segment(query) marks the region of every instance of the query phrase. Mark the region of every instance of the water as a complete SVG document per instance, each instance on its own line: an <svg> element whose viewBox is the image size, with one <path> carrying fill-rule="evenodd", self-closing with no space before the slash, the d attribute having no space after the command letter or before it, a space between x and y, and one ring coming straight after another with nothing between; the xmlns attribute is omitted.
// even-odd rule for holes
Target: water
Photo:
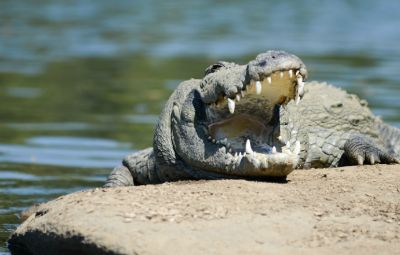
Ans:
<svg viewBox="0 0 400 255"><path fill-rule="evenodd" d="M180 81L193 77L201 77L204 69L216 60L223 59L244 63L266 49L284 49L301 57L307 65L312 79L327 81L351 91L368 100L373 111L391 124L400 126L400 46L400 20L398 16L400 5L397 1L268 1L159 1L53 0L42 1L36 0L21 1L1 0L0 5L0 254L7 253L5 242L10 233L20 222L16 214L34 203L46 201L60 195L84 189L101 186L112 167L118 164L123 156L129 152L147 147L151 144L153 127L168 96Z"/></svg>

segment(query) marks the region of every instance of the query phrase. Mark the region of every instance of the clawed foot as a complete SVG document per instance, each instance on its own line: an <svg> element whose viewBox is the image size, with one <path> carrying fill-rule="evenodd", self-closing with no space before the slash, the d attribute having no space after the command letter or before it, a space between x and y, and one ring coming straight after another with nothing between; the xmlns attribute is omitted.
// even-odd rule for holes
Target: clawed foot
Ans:
<svg viewBox="0 0 400 255"><path fill-rule="evenodd" d="M380 163L387 164L393 164L400 163L399 159L396 158L392 155L384 151L376 145L371 141L361 136L355 136L347 141L344 147L345 154L350 164L355 165L371 164L372 165Z"/></svg>

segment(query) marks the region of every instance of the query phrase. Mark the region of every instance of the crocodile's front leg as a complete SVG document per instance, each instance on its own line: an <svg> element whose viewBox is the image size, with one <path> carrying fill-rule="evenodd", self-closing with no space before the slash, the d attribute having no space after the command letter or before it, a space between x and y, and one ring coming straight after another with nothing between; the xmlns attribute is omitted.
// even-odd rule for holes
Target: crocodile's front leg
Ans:
<svg viewBox="0 0 400 255"><path fill-rule="evenodd" d="M122 165L121 166L115 167L108 177L107 178L106 182L103 187L109 188L112 187L129 186L133 186L134 184L133 177L131 173L128 168Z"/></svg>
<svg viewBox="0 0 400 255"><path fill-rule="evenodd" d="M148 148L126 156L123 160L122 165L115 168L111 173L107 179L106 183L103 187L131 186L136 185L152 183L159 183L161 182L158 175L153 150L153 148Z"/></svg>

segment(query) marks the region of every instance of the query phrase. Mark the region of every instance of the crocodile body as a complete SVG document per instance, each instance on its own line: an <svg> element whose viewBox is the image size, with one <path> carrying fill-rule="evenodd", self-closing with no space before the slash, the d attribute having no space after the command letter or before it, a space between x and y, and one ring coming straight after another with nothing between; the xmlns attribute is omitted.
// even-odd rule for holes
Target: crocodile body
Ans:
<svg viewBox="0 0 400 255"><path fill-rule="evenodd" d="M294 169L380 163L397 163L400 152L400 130L385 124L371 113L366 102L353 95L325 83L309 82L304 85L303 80L307 78L307 69L298 57L282 51L269 51L260 55L245 65L223 62L219 62L207 68L203 79L191 79L180 84L168 100L155 130L153 147L132 154L125 157L121 166L115 168L108 178L105 187L134 185L193 179L284 177Z"/></svg>

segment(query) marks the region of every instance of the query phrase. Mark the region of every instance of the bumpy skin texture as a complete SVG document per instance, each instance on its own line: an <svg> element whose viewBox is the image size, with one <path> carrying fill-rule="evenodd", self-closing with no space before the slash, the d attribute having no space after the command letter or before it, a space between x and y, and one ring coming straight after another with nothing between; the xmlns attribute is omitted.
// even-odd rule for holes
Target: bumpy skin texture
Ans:
<svg viewBox="0 0 400 255"><path fill-rule="evenodd" d="M231 164L233 159L223 146L208 141L207 127L201 124L207 119L205 105L216 101L222 93L231 98L251 80L262 80L270 71L297 68L305 78L308 74L303 63L296 56L280 51L270 51L260 55L254 60L243 66L232 63L221 62L206 69L207 74L202 80L192 79L181 83L173 93L166 104L155 131L153 147L130 155L125 158L122 165L114 169L104 187L136 185L190 179L240 178L284 175L289 173L295 168L333 167L347 165L385 163L397 163L400 152L400 130L383 123L370 112L365 101L359 100L357 96L349 94L342 90L323 83L311 82L306 84L302 101L297 105L292 101L283 106L275 105L266 110L265 121L272 124L283 140L293 143L300 140L301 148L300 154L294 159L277 160L274 158L267 162L268 172L259 171L255 162L252 158L244 158L240 164ZM221 66L224 67L216 73L212 73Z"/></svg>
<svg viewBox="0 0 400 255"><path fill-rule="evenodd" d="M400 154L400 130L383 123L371 113L365 100L360 100L357 96L346 92L325 83L309 82L306 86L304 97L297 107L291 102L286 107L282 107L281 114L281 135L291 141L300 140L302 145L299 162L296 168L313 168L363 164L388 163L398 163L397 158Z"/></svg>

